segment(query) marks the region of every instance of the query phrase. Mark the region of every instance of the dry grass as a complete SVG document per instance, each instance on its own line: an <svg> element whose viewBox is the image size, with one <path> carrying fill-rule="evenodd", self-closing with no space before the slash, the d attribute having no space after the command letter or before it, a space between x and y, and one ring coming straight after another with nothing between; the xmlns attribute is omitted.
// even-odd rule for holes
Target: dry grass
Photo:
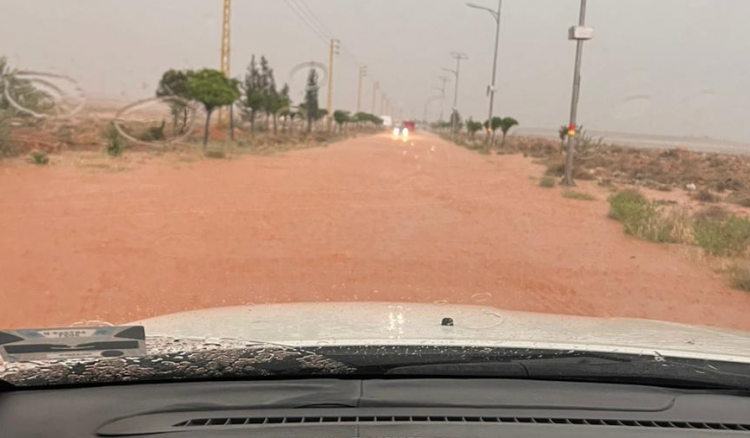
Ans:
<svg viewBox="0 0 750 438"><path fill-rule="evenodd" d="M570 199L580 200L585 201L595 201L597 198L594 196L587 193L579 192L571 190L564 190L562 193L563 197Z"/></svg>

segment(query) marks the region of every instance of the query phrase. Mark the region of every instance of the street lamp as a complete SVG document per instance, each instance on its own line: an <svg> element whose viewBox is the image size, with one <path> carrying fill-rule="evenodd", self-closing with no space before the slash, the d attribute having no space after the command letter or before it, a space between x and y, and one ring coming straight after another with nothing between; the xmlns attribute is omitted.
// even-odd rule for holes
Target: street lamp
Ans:
<svg viewBox="0 0 750 438"><path fill-rule="evenodd" d="M593 28L585 26L586 14L587 0L581 0L579 20L579 25L569 28L569 40L575 40L577 43L572 96L566 154L565 173L562 183L565 185L574 185L573 174L573 163L574 147L573 138L576 134L577 126L577 118L578 104L580 95L581 69L584 41L592 39L594 32Z"/></svg>
<svg viewBox="0 0 750 438"><path fill-rule="evenodd" d="M466 4L468 7L486 11L491 14L496 23L496 34L491 84L488 90L488 94L490 95L489 110L489 114L488 118L490 125L493 118L495 94L496 92L496 77L497 65L501 20L502 0L498 0L497 12L489 8L471 3ZM485 141L489 142L489 135Z"/></svg>

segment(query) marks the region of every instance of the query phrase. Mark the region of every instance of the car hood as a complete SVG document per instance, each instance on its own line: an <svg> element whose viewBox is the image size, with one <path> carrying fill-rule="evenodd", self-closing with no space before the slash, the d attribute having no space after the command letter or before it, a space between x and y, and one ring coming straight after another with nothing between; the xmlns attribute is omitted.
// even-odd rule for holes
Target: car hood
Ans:
<svg viewBox="0 0 750 438"><path fill-rule="evenodd" d="M588 351L665 356L750 363L750 333L656 321L622 318L597 318L508 311L485 306L397 303L309 303L305 304L274 304L217 308L166 315L135 322L145 327L147 336L162 336L174 338L217 339L234 339L298 347L332 345L447 345Z"/></svg>

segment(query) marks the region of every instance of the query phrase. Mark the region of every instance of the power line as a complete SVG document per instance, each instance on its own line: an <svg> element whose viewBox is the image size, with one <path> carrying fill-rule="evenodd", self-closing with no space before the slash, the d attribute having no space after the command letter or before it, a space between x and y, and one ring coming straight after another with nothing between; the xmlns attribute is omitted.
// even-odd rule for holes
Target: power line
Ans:
<svg viewBox="0 0 750 438"><path fill-rule="evenodd" d="M308 17L300 7L298 4L290 0L284 0L287 5L303 23L307 27L320 39L325 43L329 42L330 38L328 38L318 29L310 22Z"/></svg>
<svg viewBox="0 0 750 438"><path fill-rule="evenodd" d="M297 4L302 6L303 9L307 12L308 16L318 27L320 29L331 39L335 39L334 37L334 33L329 30L318 17L314 12L307 4L304 0L291 0L296 2Z"/></svg>
<svg viewBox="0 0 750 438"><path fill-rule="evenodd" d="M284 0L287 4L306 26L316 34L323 42L327 43L332 39L336 39L334 34L323 22L304 0ZM357 65L364 65L343 43L341 46L342 54Z"/></svg>

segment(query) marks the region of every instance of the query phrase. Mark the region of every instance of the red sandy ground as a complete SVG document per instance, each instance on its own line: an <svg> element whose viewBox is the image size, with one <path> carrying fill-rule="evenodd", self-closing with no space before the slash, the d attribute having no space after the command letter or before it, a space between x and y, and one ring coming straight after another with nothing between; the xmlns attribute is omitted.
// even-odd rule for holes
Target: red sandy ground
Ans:
<svg viewBox="0 0 750 438"><path fill-rule="evenodd" d="M520 156L488 157L453 146L432 136L417 136L407 143L382 135L271 157L255 157L176 164L175 159L151 158L127 172L94 171L61 164L47 167L1 165L0 175L0 328L63 326L82 320L100 320L119 323L162 314L215 306L308 301L392 301L470 303L509 309L584 315L641 317L750 330L750 294L728 289L721 277L677 247L647 243L625 236L620 225L606 218L607 206L602 192L596 202L563 199L558 189L540 189L534 179L542 170Z"/></svg>

